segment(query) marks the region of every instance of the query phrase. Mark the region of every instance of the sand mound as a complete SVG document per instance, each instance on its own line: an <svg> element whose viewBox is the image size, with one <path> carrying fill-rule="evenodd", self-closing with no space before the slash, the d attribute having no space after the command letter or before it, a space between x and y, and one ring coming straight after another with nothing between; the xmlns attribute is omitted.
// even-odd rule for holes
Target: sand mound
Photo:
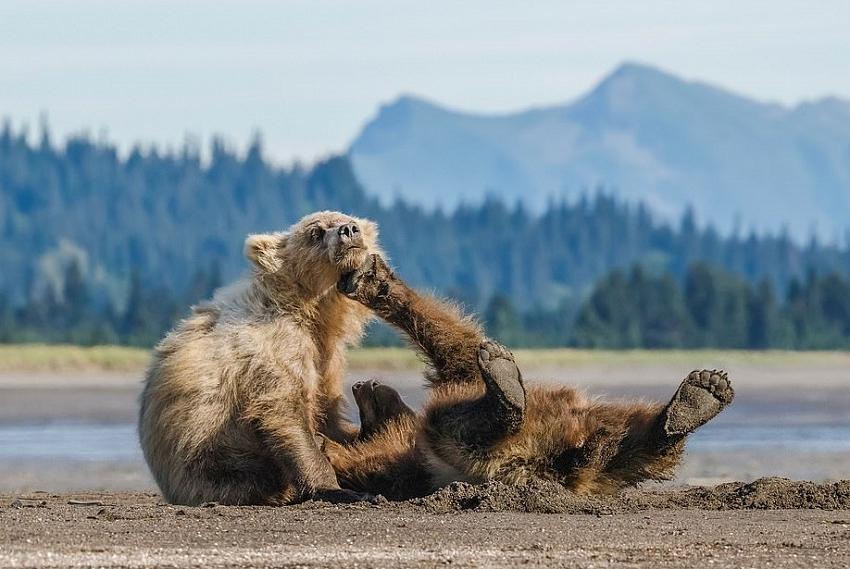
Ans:
<svg viewBox="0 0 850 569"><path fill-rule="evenodd" d="M496 482L479 485L458 482L450 485L427 497L399 503L383 503L381 507L424 510L430 513L442 513L466 511L491 512L570 513L606 514L656 509L692 509L715 510L764 509L818 509L833 510L850 509L850 480L831 483L817 483L776 478L764 478L748 483L739 482L723 484L711 488L700 487L661 491L631 490L615 496L578 496L567 491L558 484L540 481L520 486L512 486Z"/></svg>

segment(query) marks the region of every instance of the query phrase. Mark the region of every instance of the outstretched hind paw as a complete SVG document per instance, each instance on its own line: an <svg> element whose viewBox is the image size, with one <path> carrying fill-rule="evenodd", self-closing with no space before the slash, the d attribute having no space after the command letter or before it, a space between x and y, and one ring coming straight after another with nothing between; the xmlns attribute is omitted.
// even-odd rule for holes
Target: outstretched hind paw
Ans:
<svg viewBox="0 0 850 569"><path fill-rule="evenodd" d="M706 423L722 411L734 399L734 391L726 372L715 370L699 370L691 372L682 383L664 412L663 430L667 436L678 436L687 435Z"/></svg>
<svg viewBox="0 0 850 569"><path fill-rule="evenodd" d="M479 368L487 386L488 393L495 397L506 410L516 413L521 417L525 407L525 392L520 371L516 364L512 353L505 347L493 341L485 340L479 347L478 358Z"/></svg>

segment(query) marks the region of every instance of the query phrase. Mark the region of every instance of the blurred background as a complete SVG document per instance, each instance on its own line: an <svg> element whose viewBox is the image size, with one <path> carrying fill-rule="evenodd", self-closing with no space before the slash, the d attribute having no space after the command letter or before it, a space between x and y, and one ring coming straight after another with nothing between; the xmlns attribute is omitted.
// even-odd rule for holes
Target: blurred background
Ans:
<svg viewBox="0 0 850 569"><path fill-rule="evenodd" d="M738 403L697 437L680 482L776 475L815 478L850 477L850 13L845 2L741 1L688 6L671 2L388 2L141 2L9 0L0 5L0 339L0 456L0 492L39 488L150 488L135 435L136 396L149 349L194 303L247 272L241 249L246 233L283 229L311 210L336 209L377 220L383 245L400 275L414 285L455 299L480 316L490 334L519 349L528 375L574 383L615 396L667 397L690 368L727 366L740 386ZM418 366L393 330L375 324L355 357L349 381L372 375L402 386L413 403L421 400Z"/></svg>

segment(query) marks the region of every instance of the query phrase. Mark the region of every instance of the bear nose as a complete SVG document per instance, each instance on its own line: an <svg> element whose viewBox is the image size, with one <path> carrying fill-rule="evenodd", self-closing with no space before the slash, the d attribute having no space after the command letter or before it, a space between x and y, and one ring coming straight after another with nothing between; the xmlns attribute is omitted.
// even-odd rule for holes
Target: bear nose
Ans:
<svg viewBox="0 0 850 569"><path fill-rule="evenodd" d="M338 232L339 236L341 237L350 239L358 235L360 232L359 228L356 223L349 223L343 225L339 227Z"/></svg>

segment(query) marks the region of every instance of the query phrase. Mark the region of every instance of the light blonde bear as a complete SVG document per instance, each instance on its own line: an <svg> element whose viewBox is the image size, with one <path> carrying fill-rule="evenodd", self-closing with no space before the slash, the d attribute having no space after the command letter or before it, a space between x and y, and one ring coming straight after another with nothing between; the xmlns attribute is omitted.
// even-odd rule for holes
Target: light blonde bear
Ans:
<svg viewBox="0 0 850 569"><path fill-rule="evenodd" d="M341 489L330 463L316 445L316 432L342 444L354 440L358 430L343 418L342 381L346 364L345 347L358 341L372 312L336 291L340 276L360 266L370 253L378 252L376 226L372 222L328 211L309 214L284 233L253 235L246 239L245 251L253 266L252 277L217 292L212 300L198 305L155 349L141 398L139 433L144 456L165 498L172 503L192 505L213 501L224 504L281 504L311 497L342 500L363 497Z"/></svg>

